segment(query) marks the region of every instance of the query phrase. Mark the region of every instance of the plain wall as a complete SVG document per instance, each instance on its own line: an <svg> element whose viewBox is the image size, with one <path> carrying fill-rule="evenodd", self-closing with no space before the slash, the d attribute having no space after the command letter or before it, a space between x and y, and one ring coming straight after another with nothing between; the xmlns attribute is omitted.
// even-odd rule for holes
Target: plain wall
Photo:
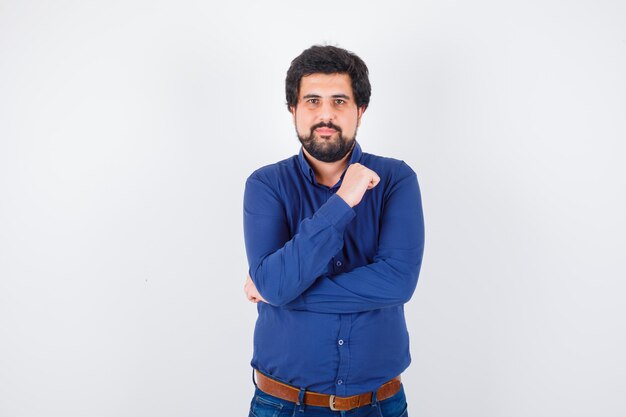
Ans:
<svg viewBox="0 0 626 417"><path fill-rule="evenodd" d="M406 308L413 362L403 377L412 416L624 416L626 412L626 325L624 249L626 101L626 3L622 1L385 1L368 5L360 1L275 2L111 1L1 1L0 5L0 417L77 416L246 416L253 389L249 365L256 308L245 300L242 289L247 270L242 231L242 198L245 179L254 169L298 153L299 146L284 98L284 76L291 60L311 44L330 43L357 52L369 65L373 95L357 137L364 151L405 160L419 175L426 222L426 249L418 288Z"/></svg>

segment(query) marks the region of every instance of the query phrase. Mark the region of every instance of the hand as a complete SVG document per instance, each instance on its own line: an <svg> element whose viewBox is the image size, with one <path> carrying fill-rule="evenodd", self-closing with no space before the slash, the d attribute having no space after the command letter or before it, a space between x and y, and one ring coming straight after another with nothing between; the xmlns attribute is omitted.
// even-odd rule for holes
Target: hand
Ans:
<svg viewBox="0 0 626 417"><path fill-rule="evenodd" d="M246 298L250 301L254 303L258 303L259 301L267 303L267 301L261 296L256 287L249 274L248 275L246 281L244 285L244 293L246 294Z"/></svg>
<svg viewBox="0 0 626 417"><path fill-rule="evenodd" d="M355 163L349 166L343 179L342 184L336 194L341 197L350 207L353 207L360 203L365 192L366 191L375 187L380 181L380 177L373 171L363 165Z"/></svg>

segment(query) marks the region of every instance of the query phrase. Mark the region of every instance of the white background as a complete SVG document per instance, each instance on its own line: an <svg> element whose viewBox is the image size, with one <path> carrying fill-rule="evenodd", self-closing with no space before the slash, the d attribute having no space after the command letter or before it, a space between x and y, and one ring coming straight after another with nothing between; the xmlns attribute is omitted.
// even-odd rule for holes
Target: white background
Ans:
<svg viewBox="0 0 626 417"><path fill-rule="evenodd" d="M626 412L626 325L624 249L626 104L626 3L622 1L385 1L370 6L361 1L211 3L207 1L5 1L0 1L0 417L82 416L246 416L253 389L249 364L256 308L243 299L242 287L247 269L242 232L242 197L245 178L255 169L297 153L299 144L284 99L284 76L292 58L314 43L330 43L357 52L369 66L374 95L357 136L364 151L403 159L418 172L424 206L427 239L420 284L406 308L414 363L403 376L412 416L624 416Z"/></svg>

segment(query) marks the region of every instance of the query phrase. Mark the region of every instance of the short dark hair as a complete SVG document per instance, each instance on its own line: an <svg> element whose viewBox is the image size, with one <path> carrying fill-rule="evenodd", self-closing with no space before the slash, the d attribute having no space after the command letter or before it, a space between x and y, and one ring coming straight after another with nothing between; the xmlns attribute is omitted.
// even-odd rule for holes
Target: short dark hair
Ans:
<svg viewBox="0 0 626 417"><path fill-rule="evenodd" d="M333 46L314 45L304 51L292 61L286 77L286 98L288 108L296 107L298 99L301 77L317 73L331 74L338 73L345 73L350 76L354 95L357 107L368 106L371 93L371 88L368 76L368 69L364 61L355 54L344 49Z"/></svg>

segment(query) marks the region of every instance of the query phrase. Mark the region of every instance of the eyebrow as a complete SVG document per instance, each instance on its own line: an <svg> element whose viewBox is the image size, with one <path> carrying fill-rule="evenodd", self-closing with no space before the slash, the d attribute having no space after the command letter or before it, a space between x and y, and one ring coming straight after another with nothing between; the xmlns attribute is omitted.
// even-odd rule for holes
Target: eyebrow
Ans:
<svg viewBox="0 0 626 417"><path fill-rule="evenodd" d="M335 94L330 97L335 98L341 98L346 100L350 100L350 98L348 95L344 94ZM303 96L303 99L314 98L320 98L323 97L317 94L308 94Z"/></svg>

